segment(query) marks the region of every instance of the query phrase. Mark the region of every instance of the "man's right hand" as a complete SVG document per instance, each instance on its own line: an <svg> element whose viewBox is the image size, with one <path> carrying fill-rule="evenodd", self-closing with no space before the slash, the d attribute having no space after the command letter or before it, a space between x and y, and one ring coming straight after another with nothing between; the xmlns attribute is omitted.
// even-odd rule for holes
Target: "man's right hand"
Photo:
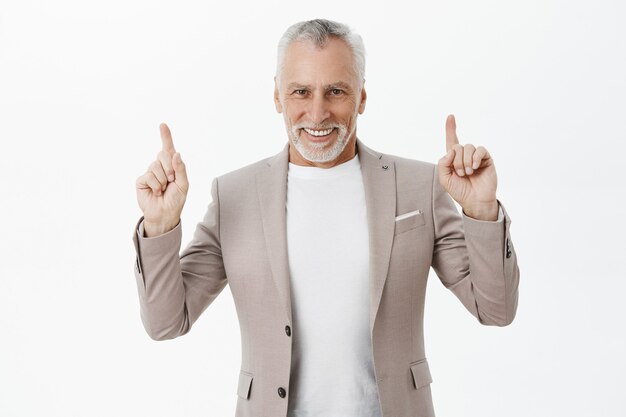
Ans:
<svg viewBox="0 0 626 417"><path fill-rule="evenodd" d="M189 186L185 165L180 157L180 153L175 150L170 130L165 123L160 123L160 133L162 141L162 149L157 155L157 159L150 164L146 173L136 179L137 199L140 207L144 214L144 232L147 237L157 236L171 230L179 223Z"/></svg>

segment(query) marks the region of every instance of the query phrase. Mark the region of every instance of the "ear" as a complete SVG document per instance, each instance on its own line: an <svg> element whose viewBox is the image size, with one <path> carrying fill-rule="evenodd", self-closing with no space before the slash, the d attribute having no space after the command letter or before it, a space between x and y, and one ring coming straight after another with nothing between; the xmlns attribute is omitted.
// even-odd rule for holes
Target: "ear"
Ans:
<svg viewBox="0 0 626 417"><path fill-rule="evenodd" d="M367 98L367 94L363 85L361 89L361 100L359 106L358 112L359 114L363 114L365 107ZM362 82L365 83L365 80Z"/></svg>
<svg viewBox="0 0 626 417"><path fill-rule="evenodd" d="M282 113L283 109L281 104L280 99L279 89L276 81L276 77L274 77L275 88L274 91L274 101L276 109L278 113Z"/></svg>

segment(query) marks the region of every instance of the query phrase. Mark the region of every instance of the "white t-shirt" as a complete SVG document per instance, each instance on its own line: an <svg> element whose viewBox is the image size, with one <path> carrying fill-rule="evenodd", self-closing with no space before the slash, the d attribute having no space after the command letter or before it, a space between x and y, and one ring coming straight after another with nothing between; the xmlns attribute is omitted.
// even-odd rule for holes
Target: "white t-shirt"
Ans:
<svg viewBox="0 0 626 417"><path fill-rule="evenodd" d="M372 343L369 328L369 240L365 196L358 154L350 160L328 169L302 166L289 163L287 195L287 234L293 321L292 335L293 341L291 377L288 395L288 417L380 417L381 413L373 365Z"/></svg>

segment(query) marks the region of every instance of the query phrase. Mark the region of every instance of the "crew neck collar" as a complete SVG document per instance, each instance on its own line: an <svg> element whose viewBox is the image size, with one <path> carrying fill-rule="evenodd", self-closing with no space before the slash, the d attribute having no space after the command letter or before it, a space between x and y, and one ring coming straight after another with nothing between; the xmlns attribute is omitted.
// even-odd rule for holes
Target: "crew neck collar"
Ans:
<svg viewBox="0 0 626 417"><path fill-rule="evenodd" d="M302 178L331 178L355 172L360 172L360 163L358 153L358 151L353 158L338 165L328 168L298 165L290 162L288 164L288 175L293 177Z"/></svg>

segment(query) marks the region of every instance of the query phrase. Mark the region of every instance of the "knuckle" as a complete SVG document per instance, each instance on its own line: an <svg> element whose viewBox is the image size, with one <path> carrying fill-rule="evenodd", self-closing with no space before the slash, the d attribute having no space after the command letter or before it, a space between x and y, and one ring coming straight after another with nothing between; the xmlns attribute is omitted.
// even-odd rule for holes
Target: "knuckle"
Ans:
<svg viewBox="0 0 626 417"><path fill-rule="evenodd" d="M154 172L151 172L150 180L150 184L154 187L156 187L160 188L162 184L161 183L158 178L158 176L156 176Z"/></svg>
<svg viewBox="0 0 626 417"><path fill-rule="evenodd" d="M150 168L151 172L155 172L160 169L161 165L160 162L155 160L151 163Z"/></svg>
<svg viewBox="0 0 626 417"><path fill-rule="evenodd" d="M160 181L163 176L163 170L161 166L160 165L156 165L152 170L151 172L159 182Z"/></svg>

